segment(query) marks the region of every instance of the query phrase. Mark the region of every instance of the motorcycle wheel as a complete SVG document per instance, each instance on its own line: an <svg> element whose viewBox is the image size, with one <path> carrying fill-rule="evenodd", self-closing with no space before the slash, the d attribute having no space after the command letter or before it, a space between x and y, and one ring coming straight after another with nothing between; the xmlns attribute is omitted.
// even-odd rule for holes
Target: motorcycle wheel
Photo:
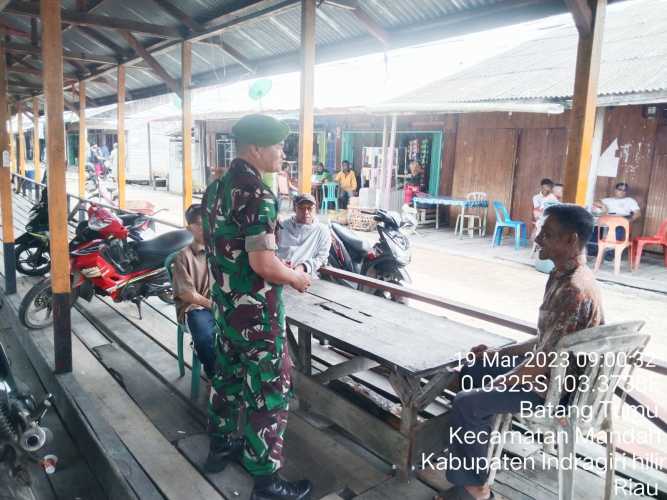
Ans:
<svg viewBox="0 0 667 500"><path fill-rule="evenodd" d="M41 281L32 287L25 296L22 301L19 308L19 318L22 324L30 329L40 329L45 328L53 324L51 280L47 278Z"/></svg>
<svg viewBox="0 0 667 500"><path fill-rule="evenodd" d="M366 274L366 276L384 281L396 285L403 287L407 285L403 280L402 276L398 273L394 273L387 275L377 273L375 269L370 269ZM404 304L408 304L408 299L395 295L390 292L368 287L360 287L360 290L391 300L398 303Z"/></svg>
<svg viewBox="0 0 667 500"><path fill-rule="evenodd" d="M51 263L48 251L40 241L33 241L32 242L19 244L16 249L16 266L18 271L23 274L30 276L42 276L49 272Z"/></svg>
<svg viewBox="0 0 667 500"><path fill-rule="evenodd" d="M19 311L19 319L23 325L30 329L41 329L49 327L53 322L51 278L46 278L33 286L27 293L20 304ZM73 305L77 297L76 292L73 292L70 298L70 307Z"/></svg>

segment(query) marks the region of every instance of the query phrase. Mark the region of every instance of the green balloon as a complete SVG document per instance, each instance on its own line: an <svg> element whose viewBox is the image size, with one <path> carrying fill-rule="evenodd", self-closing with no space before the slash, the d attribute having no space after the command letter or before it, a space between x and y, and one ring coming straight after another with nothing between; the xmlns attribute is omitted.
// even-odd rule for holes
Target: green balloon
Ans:
<svg viewBox="0 0 667 500"><path fill-rule="evenodd" d="M268 94L272 88L272 79L262 79L255 82L250 86L249 93L249 97L254 100L259 100Z"/></svg>

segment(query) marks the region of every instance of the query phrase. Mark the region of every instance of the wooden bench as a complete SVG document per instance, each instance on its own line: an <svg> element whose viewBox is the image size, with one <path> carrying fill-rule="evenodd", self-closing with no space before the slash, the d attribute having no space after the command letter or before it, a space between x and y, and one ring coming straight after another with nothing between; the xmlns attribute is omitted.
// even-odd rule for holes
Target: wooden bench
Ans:
<svg viewBox="0 0 667 500"><path fill-rule="evenodd" d="M285 289L285 298L290 346L295 352L297 368L294 372L294 384L297 395L304 408L326 417L357 438L364 445L399 468L403 479L409 478L418 452L436 450L444 443L447 414L419 422L418 414L435 401L452 380L454 368L472 345L485 344L492 348L510 344L509 339L390 301L318 279L304 295ZM343 398L326 386L328 382L383 366L390 373L389 381L401 404L400 432ZM314 336L351 355L320 373L312 374L312 342Z"/></svg>

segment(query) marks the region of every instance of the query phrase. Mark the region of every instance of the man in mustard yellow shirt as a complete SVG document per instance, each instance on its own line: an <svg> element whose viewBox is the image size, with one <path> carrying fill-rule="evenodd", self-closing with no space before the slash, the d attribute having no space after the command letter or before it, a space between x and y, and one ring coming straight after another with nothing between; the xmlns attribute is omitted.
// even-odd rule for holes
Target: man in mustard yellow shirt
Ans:
<svg viewBox="0 0 667 500"><path fill-rule="evenodd" d="M335 180L339 185L339 204L341 209L346 209L350 198L357 189L357 182L355 173L351 170L349 161L345 160L342 163L342 170L336 175Z"/></svg>

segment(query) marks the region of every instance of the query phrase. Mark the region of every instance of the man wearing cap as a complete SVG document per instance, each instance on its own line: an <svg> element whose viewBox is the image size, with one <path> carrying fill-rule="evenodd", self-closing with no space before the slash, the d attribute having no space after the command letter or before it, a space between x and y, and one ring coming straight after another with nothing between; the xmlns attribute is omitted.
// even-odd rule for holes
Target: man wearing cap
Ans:
<svg viewBox="0 0 667 500"><path fill-rule="evenodd" d="M285 313L282 297L282 287L286 284L303 293L311 283L310 275L301 270L288 267L276 257L277 199L262 180L262 174L278 172L284 159L282 144L289 131L286 124L265 115L247 115L235 124L232 130L237 143L238 156L232 163L228 172L208 186L203 202L205 208L204 231L211 268L215 281L212 292L216 325L216 362L209 403L210 450L205 466L206 472L219 472L232 460L242 458L242 464L255 479L252 500L307 499L310 495L311 485L309 481L288 482L276 474L283 464L283 436L287 423L291 365L285 337Z"/></svg>
<svg viewBox="0 0 667 500"><path fill-rule="evenodd" d="M295 215L283 222L278 240L278 257L291 267L295 269L299 269L315 277L318 269L327 263L331 242L331 235L327 226L316 220L316 199L310 194L303 194L296 197L294 201L295 209Z"/></svg>

